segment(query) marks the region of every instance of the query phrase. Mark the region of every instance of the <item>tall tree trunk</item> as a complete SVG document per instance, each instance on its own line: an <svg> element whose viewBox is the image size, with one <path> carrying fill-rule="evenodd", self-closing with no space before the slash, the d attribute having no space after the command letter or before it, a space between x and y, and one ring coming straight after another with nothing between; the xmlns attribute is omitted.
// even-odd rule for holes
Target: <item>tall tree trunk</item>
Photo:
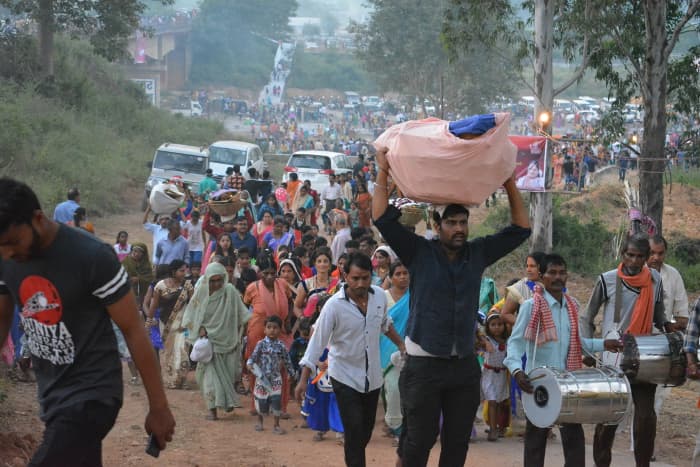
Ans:
<svg viewBox="0 0 700 467"><path fill-rule="evenodd" d="M552 60L554 0L535 0L534 13L535 40L534 79L536 98L534 119L535 125L539 125L538 116L543 112L551 112L553 104L553 75ZM530 251L537 251L550 252L552 248L552 193L530 193L530 219L532 227L532 235L530 239ZM548 123L545 131L549 132L550 128Z"/></svg>
<svg viewBox="0 0 700 467"><path fill-rule="evenodd" d="M38 5L38 9L36 19L38 23L39 41L39 49L41 72L44 77L53 75L54 71L53 55L54 47L54 34L55 30L53 4L53 0L39 0Z"/></svg>
<svg viewBox="0 0 700 467"><path fill-rule="evenodd" d="M668 57L665 52L667 42L666 19L666 0L647 0L644 7L646 31L646 51L645 55L643 91L645 112L644 119L644 131L639 162L640 192L640 205L642 212L656 222L658 233L662 233L663 201L663 174L665 167L665 155L666 117L665 113L667 85L667 65Z"/></svg>

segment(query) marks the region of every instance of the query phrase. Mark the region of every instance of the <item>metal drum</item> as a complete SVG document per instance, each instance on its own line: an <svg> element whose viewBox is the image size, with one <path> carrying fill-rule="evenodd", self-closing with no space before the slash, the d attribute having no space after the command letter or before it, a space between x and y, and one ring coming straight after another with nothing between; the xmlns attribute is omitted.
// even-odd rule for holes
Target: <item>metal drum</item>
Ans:
<svg viewBox="0 0 700 467"><path fill-rule="evenodd" d="M686 380L686 360L683 350L683 335L679 331L674 333L643 336L637 336L626 334L622 336L623 346L623 352L620 366L632 383L640 382L670 386L681 386Z"/></svg>
<svg viewBox="0 0 700 467"><path fill-rule="evenodd" d="M541 428L549 427L555 424L570 423L593 424L620 424L632 401L630 384L624 374L615 368L604 366L600 368L586 368L572 371L560 370L546 367L536 368L530 372L529 377L534 389L532 394L522 393L523 408L528 419L532 424Z"/></svg>

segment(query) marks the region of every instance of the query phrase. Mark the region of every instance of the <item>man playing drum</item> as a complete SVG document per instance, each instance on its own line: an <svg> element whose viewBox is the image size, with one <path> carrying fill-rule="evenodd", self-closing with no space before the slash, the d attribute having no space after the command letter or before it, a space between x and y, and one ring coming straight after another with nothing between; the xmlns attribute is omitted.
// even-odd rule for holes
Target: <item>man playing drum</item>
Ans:
<svg viewBox="0 0 700 467"><path fill-rule="evenodd" d="M665 317L661 277L657 271L648 267L646 263L650 255L650 246L648 238L642 235L634 235L627 238L622 249L622 261L617 268L600 275L581 320L582 336L591 338L595 331L594 321L601 307L603 307L602 334L604 338L619 338L621 333L629 333L633 335L651 335L654 324L660 331L673 332L672 324ZM634 405L633 435L636 466L648 467L653 454L656 429L656 414L654 408L655 384L636 382L631 387ZM611 452L617 426L598 424L595 429L593 453L596 467L608 467L611 462ZM609 362L615 364L616 358ZM607 360L604 354L603 362Z"/></svg>
<svg viewBox="0 0 700 467"><path fill-rule="evenodd" d="M507 356L503 363L513 375L522 391L532 395L534 388L526 373L535 368L545 366L556 369L575 370L582 368L582 351L589 353L605 350L615 352L622 348L618 339L606 340L580 337L578 315L579 305L574 298L564 293L567 277L566 261L559 255L549 254L540 262L540 272L544 290L538 286L533 297L522 304L510 337L508 341ZM585 440L582 425L578 423L564 423L559 426L565 458L565 467L585 466ZM544 467L546 442L549 429L537 427L527 419L524 447L524 467ZM526 352L527 368L523 372L521 356Z"/></svg>

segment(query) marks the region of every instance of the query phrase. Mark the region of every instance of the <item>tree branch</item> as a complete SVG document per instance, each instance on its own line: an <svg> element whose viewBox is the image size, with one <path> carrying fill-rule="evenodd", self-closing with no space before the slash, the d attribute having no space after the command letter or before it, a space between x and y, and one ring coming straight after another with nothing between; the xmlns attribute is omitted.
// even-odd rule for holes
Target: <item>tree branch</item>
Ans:
<svg viewBox="0 0 700 467"><path fill-rule="evenodd" d="M638 80L640 83L644 83L644 74L640 65L637 61L631 54L628 47L624 43L617 28L612 28L613 36L619 48L622 53L627 59L633 67ZM641 90L643 94L645 99L649 96L647 90L644 86L640 86L640 90Z"/></svg>
<svg viewBox="0 0 700 467"><path fill-rule="evenodd" d="M678 40L682 30L685 26L695 15L700 9L700 0L694 0L693 2L689 3L687 11L674 30L670 39L666 45L664 52L664 59L667 61L671 54Z"/></svg>
<svg viewBox="0 0 700 467"><path fill-rule="evenodd" d="M594 51L589 52L590 30L587 29L584 34L582 52L581 56L583 57L582 62L580 66L569 80L565 81L561 86L553 90L553 97L555 97L563 92L581 78L585 72L589 61ZM588 24L590 20L591 13L590 8L591 8L590 1L586 1L584 17L584 21Z"/></svg>

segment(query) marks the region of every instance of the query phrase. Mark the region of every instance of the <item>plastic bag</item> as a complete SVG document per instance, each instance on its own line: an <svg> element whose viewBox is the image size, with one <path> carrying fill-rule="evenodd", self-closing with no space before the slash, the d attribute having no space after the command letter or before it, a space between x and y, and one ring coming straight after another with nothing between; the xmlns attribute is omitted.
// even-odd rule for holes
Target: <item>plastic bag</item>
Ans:
<svg viewBox="0 0 700 467"><path fill-rule="evenodd" d="M199 337L194 343L190 355L190 359L195 362L207 363L210 362L213 356L213 348L210 342L207 337Z"/></svg>
<svg viewBox="0 0 700 467"><path fill-rule="evenodd" d="M482 135L463 139L450 133L450 122L434 118L407 122L392 126L380 135L374 143L375 147L386 146L389 150L387 155L391 176L403 195L415 201L429 202L435 204L449 204L478 205L501 186L514 172L516 161L517 149L508 138L510 114L497 112L494 116L495 126Z"/></svg>
<svg viewBox="0 0 700 467"><path fill-rule="evenodd" d="M180 207L185 197L185 196L176 185L169 183L161 183L153 187L149 198L151 209L155 214L171 214Z"/></svg>

